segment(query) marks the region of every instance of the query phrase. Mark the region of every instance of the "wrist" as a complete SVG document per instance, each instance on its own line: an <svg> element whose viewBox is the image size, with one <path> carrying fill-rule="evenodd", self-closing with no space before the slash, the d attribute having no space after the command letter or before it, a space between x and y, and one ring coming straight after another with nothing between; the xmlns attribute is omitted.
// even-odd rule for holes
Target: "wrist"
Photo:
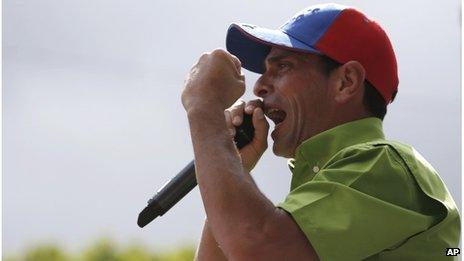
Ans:
<svg viewBox="0 0 464 261"><path fill-rule="evenodd" d="M208 118L208 119L215 116L220 116L222 119L224 116L224 111L221 107L217 106L203 105L199 105L201 106L193 106L187 109L186 112L187 112L187 116L189 119L204 118Z"/></svg>
<svg viewBox="0 0 464 261"><path fill-rule="evenodd" d="M221 136L225 136L229 137L227 131L225 119L223 110L219 108L215 107L210 107L202 106L200 107L192 107L187 110L187 116L190 127L190 131L192 136L192 139L196 138L196 139L200 138L204 142L208 140L210 141L215 140L213 137Z"/></svg>

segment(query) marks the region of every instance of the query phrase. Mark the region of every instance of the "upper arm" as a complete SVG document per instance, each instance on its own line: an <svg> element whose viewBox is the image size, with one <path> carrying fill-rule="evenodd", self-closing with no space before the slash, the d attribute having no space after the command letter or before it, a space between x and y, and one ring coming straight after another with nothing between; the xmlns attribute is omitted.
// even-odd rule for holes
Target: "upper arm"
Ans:
<svg viewBox="0 0 464 261"><path fill-rule="evenodd" d="M303 232L293 218L284 210L276 207L274 214L266 220L260 230L255 233L249 233L250 237L244 239L237 249L231 255L232 260L248 260L252 257L258 258L255 260L309 260L307 261L319 260L317 255L310 243Z"/></svg>
<svg viewBox="0 0 464 261"><path fill-rule="evenodd" d="M310 242L306 236L292 216L284 210L280 208L275 208L275 216L273 221L271 220L268 228L265 230L270 240L266 243L270 244L268 251L270 257L280 257L274 260L319 260L318 256ZM272 244L274 241L278 244L274 247Z"/></svg>

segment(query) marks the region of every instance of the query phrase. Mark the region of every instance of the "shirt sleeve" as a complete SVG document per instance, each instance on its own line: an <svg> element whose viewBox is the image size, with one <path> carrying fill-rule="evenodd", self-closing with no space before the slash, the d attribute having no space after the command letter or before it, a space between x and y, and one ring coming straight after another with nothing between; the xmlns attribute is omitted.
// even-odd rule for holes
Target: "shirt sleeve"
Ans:
<svg viewBox="0 0 464 261"><path fill-rule="evenodd" d="M434 217L422 214L413 207L408 208L408 201L414 200L414 184L411 180L411 176L389 149L385 146L376 148L349 150L324 166L313 179L297 187L289 193L284 202L278 205L290 214L305 234L321 260L361 260L389 248L393 248L412 236L427 229L434 221Z"/></svg>

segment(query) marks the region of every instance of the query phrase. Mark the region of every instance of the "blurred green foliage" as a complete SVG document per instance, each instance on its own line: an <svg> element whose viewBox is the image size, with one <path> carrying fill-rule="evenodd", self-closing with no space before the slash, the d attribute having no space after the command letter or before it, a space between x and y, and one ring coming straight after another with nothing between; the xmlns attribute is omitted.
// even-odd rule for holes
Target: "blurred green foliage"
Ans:
<svg viewBox="0 0 464 261"><path fill-rule="evenodd" d="M91 261L192 261L195 253L195 246L188 246L180 247L176 249L162 252L148 250L146 247L139 245L132 245L121 248L116 245L113 241L104 238L95 242L79 253L69 253L58 246L50 244L43 244L32 247L26 250L23 254L15 256L13 255L4 255L2 260L7 261Z"/></svg>

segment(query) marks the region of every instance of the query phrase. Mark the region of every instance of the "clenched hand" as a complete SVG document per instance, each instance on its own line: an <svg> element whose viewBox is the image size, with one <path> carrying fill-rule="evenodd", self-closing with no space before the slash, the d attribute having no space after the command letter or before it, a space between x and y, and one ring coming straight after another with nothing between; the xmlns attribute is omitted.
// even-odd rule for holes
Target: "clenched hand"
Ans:
<svg viewBox="0 0 464 261"><path fill-rule="evenodd" d="M184 107L187 112L200 110L203 113L213 113L224 110L232 105L245 91L245 79L241 72L241 63L237 58L226 51L220 49L216 49L210 53L206 53L201 56L198 61L191 69L187 77L185 84L185 88L182 94L182 102Z"/></svg>

